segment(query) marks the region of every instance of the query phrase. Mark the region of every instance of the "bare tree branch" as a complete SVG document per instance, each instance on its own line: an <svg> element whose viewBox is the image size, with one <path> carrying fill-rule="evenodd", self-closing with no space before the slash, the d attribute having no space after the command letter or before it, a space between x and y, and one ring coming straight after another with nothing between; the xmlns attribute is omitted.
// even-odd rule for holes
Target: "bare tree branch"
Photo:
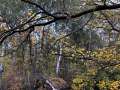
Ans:
<svg viewBox="0 0 120 90"><path fill-rule="evenodd" d="M93 16L93 14L92 14L89 19L87 22L86 20L86 22L80 29L74 30L71 32L59 38L55 41L55 43L62 39L67 37L71 35L76 32L80 31L82 29L86 26Z"/></svg>
<svg viewBox="0 0 120 90"><path fill-rule="evenodd" d="M55 18L56 17L52 14L51 14L39 5L38 4L33 2L29 0L20 0L26 3L30 4L37 7L45 13L43 14L46 14L47 15Z"/></svg>
<svg viewBox="0 0 120 90"><path fill-rule="evenodd" d="M117 28L116 29L109 18L105 13L101 12L101 13L106 19L109 24L112 28L112 30L116 31L116 32L120 33L120 29L119 31Z"/></svg>
<svg viewBox="0 0 120 90"><path fill-rule="evenodd" d="M16 31L12 30L8 33L6 33L8 34L2 37L2 39L0 36L0 44L9 36L10 36L18 32L24 32L31 28L35 26L44 26L50 24L59 20L64 20L68 19L68 16L64 14L64 15L57 16L59 15L55 16L52 14L51 14L42 8L41 7L41 6L37 4L27 0L21 0L32 5L36 5L35 6L40 8L43 12L45 14L49 16L55 17L53 19L47 22L41 23L37 23L39 24L34 23L34 24L25 29L20 31ZM116 4L112 5L99 5L84 11L73 15L69 15L69 16L71 19L79 17L86 14L98 11L105 10L110 10L120 8L120 4ZM14 28L14 29L18 29L16 28L18 27Z"/></svg>

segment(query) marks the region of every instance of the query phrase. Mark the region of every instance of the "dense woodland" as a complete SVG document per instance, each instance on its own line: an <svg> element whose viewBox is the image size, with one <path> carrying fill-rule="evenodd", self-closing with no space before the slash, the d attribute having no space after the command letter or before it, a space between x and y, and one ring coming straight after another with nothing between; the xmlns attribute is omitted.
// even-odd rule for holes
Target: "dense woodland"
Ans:
<svg viewBox="0 0 120 90"><path fill-rule="evenodd" d="M120 90L120 0L0 0L0 90Z"/></svg>

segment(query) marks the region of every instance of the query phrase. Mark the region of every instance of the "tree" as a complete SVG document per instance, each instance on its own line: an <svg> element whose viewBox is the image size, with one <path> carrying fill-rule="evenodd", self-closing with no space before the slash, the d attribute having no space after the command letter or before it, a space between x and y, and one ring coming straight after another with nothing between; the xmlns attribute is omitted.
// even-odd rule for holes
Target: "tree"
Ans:
<svg viewBox="0 0 120 90"><path fill-rule="evenodd" d="M54 76L56 70L56 74L61 74L62 77L67 80L70 75L69 73L73 72L75 74L71 77L76 76L76 78L73 82L73 84L76 83L82 84L81 88L87 88L94 87L93 84L99 87L101 83L97 75L102 71L98 68L105 69L108 67L115 66L120 63L116 60L115 62L113 59L116 59L115 54L120 55L115 51L115 48L111 50L111 46L114 46L117 39L119 34L119 20L117 21L119 14L120 3L112 3L107 0L96 1L92 0L73 0L75 1L67 0L30 0L8 1L4 2L2 0L3 4L0 4L1 10L1 15L7 25L7 30L0 30L0 44L8 42L8 45L10 45L11 52L17 52L12 56L17 58L15 59L17 70L23 74L19 74L24 77L23 82L28 82L31 87L33 79L36 73L40 73L40 78L45 82L49 75ZM104 42L107 42L109 48L102 48L102 46L105 46ZM91 81L91 78L95 78L93 77L97 78L98 82L95 80ZM82 82L76 82L82 79L80 78L83 77ZM104 71L107 78L108 78L106 71ZM4 10L5 5L8 6ZM17 5L17 7L13 7L13 5ZM81 75L77 77L76 74ZM91 87L84 86L88 85ZM23 8L18 8L21 6ZM103 41L107 39L108 41ZM111 44L112 41L114 44ZM11 15L9 18L9 14ZM47 76L44 78L42 77ZM67 71L67 73L64 72ZM66 73L66 78L65 76Z"/></svg>

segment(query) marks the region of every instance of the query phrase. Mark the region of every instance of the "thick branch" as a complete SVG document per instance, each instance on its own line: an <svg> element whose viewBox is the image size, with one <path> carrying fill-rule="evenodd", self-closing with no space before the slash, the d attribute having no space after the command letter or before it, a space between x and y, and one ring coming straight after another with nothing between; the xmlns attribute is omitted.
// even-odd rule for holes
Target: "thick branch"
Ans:
<svg viewBox="0 0 120 90"><path fill-rule="evenodd" d="M120 4L116 4L114 5L107 5L109 6L103 5L99 5L92 8L84 11L76 14L74 15L69 15L70 18L73 19L71 18L76 18L86 14L91 13L97 11L106 10L110 10L120 8ZM0 44L9 36L10 36L17 32L22 32L26 31L32 27L37 26L42 26L47 25L59 20L64 20L68 19L68 16L64 14L59 16L55 16L55 18L50 21L44 23L34 24L23 30L19 31L15 31L11 30L11 32L7 35L3 36L5 37L0 38ZM51 14L42 8L41 7L41 6L32 2L26 1L27 0L23 0L21 1L28 2L29 2L29 4L35 5L40 8L41 8L41 9L46 15L50 16L53 14Z"/></svg>
<svg viewBox="0 0 120 90"><path fill-rule="evenodd" d="M41 10L47 15L55 18L55 16L47 11L39 5L36 3L30 1L32 0L20 0L26 3L30 4L37 7Z"/></svg>
<svg viewBox="0 0 120 90"><path fill-rule="evenodd" d="M97 11L106 10L110 10L120 8L120 4L117 4L113 5L99 5L92 8L79 13L71 16L71 18L74 18L79 17L86 14Z"/></svg>

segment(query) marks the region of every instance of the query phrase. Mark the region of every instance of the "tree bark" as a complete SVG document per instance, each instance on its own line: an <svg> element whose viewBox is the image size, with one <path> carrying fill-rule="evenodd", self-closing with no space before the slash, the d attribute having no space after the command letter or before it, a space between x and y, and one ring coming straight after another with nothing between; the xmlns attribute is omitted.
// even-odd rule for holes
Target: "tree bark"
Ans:
<svg viewBox="0 0 120 90"><path fill-rule="evenodd" d="M59 47L59 51L57 57L56 70L56 74L59 78L60 69L60 65L62 58L61 54L62 56L62 44L60 43Z"/></svg>

